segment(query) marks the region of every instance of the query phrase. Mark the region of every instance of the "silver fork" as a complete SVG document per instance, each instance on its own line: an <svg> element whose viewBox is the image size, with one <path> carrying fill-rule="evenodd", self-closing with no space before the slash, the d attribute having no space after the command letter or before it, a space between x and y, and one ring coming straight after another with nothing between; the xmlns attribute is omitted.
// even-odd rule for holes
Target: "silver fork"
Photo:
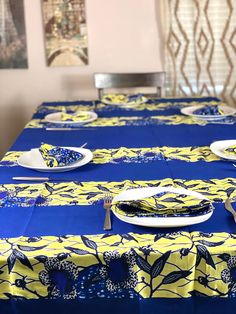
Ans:
<svg viewBox="0 0 236 314"><path fill-rule="evenodd" d="M104 198L104 202L103 206L106 211L104 225L103 229L106 230L111 230L111 225L110 210L112 201L112 197L110 193L106 193Z"/></svg>
<svg viewBox="0 0 236 314"><path fill-rule="evenodd" d="M235 222L236 224L236 212L233 207L232 208L231 202L229 198L227 198L225 202L225 209L229 211L233 216Z"/></svg>

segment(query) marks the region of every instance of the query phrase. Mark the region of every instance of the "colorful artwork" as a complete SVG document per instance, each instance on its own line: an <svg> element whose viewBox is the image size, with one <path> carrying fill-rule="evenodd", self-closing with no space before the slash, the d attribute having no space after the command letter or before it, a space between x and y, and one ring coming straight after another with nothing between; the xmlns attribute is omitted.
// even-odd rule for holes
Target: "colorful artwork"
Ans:
<svg viewBox="0 0 236 314"><path fill-rule="evenodd" d="M24 4L23 0L0 0L0 68L4 69L9 68L28 68L27 58L26 39L25 31L24 10Z"/></svg>
<svg viewBox="0 0 236 314"><path fill-rule="evenodd" d="M88 63L87 38L87 32L85 10L85 0L42 0L45 36L46 54L47 62L48 66L69 66L84 65Z"/></svg>

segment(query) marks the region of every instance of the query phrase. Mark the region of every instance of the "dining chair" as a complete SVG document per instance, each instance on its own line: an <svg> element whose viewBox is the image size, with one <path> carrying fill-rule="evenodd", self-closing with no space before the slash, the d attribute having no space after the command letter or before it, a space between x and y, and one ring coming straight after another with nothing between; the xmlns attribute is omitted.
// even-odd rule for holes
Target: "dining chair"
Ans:
<svg viewBox="0 0 236 314"><path fill-rule="evenodd" d="M98 95L100 100L104 94L104 89L115 88L125 88L148 87L155 87L157 92L156 91L155 96L160 97L162 96L165 82L165 72L150 72L146 73L94 73L94 84L98 91Z"/></svg>

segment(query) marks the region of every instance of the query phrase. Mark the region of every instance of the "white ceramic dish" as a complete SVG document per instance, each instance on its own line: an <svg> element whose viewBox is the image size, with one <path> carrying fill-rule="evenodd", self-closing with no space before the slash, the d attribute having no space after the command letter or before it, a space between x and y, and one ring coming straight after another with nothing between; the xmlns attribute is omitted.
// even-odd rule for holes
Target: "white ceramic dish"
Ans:
<svg viewBox="0 0 236 314"><path fill-rule="evenodd" d="M22 154L17 161L19 166L42 172L64 172L68 171L73 170L84 165L88 163L92 160L93 156L92 152L89 150L84 148L76 147L63 147L65 148L73 150L77 152L79 152L85 156L80 160L76 162L66 166L58 167L48 167L46 166L42 156L38 148L32 149Z"/></svg>
<svg viewBox="0 0 236 314"><path fill-rule="evenodd" d="M199 115L192 113L196 110L205 107L205 105L199 106L201 105L194 105L196 106L192 106L186 107L181 109L181 113L188 116L191 116L198 119L205 120L217 120L225 118L225 117L234 115L236 113L236 109L228 106L223 105L219 106L219 109L222 109L224 112L224 114L220 115Z"/></svg>
<svg viewBox="0 0 236 314"><path fill-rule="evenodd" d="M233 156L225 153L224 150L229 147L233 145L236 145L236 140L223 140L221 141L217 141L212 143L210 146L211 151L216 155L222 158L234 161L236 161L236 156Z"/></svg>
<svg viewBox="0 0 236 314"><path fill-rule="evenodd" d="M196 216L192 216L164 217L131 217L125 216L118 214L114 209L113 211L114 215L119 219L127 223L143 226L150 227L166 228L175 227L179 227L191 225L201 223L209 219L212 215L213 211L213 206L208 213ZM192 191L180 188L166 187L148 187L145 188L130 189L123 191L118 195L114 197L113 202L121 201L125 201L138 200L146 197L150 197L158 193L165 192L169 192L179 194L191 195L202 200L209 200L205 196L199 193Z"/></svg>
<svg viewBox="0 0 236 314"><path fill-rule="evenodd" d="M97 117L98 117L96 113L92 111L83 111L83 113L85 113L89 115L90 116L87 120L81 121L62 121L61 118L61 112L57 112L46 115L44 119L47 123L48 122L56 124L64 124L71 125L75 124L78 125L82 125L93 121L97 119Z"/></svg>

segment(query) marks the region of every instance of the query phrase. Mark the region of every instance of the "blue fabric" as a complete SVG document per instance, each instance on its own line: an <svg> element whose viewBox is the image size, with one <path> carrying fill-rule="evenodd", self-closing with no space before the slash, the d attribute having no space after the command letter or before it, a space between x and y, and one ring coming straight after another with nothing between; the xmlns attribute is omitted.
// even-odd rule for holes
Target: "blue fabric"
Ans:
<svg viewBox="0 0 236 314"><path fill-rule="evenodd" d="M209 163L202 161L192 163L183 161L177 161L173 160L168 162L161 160L148 163L127 163L113 164L109 163L105 164L88 164L82 167L69 172L61 173L50 173L42 174L30 169L25 169L19 166L10 168L6 171L5 167L0 167L0 171L1 181L5 183L17 183L11 179L14 176L46 176L53 179L64 179L74 181L112 181L135 180L158 180L166 178L191 180L192 179L209 179L213 178L222 179L226 177L235 178L235 169L231 161L217 161Z"/></svg>
<svg viewBox="0 0 236 314"><path fill-rule="evenodd" d="M39 147L42 142L63 146L80 146L87 141L89 149L106 148L131 147L182 146L205 146L216 140L236 139L236 125L210 125L203 126L182 124L177 126L164 125L152 126L100 127L93 131L84 129L84 130L66 132L60 131L47 131L43 129L25 129L18 138L10 150L28 150L35 147ZM130 311L138 314L171 313L192 314L209 313L220 314L224 312L230 313L236 302L236 298L205 298L194 297L185 299L124 299L120 300L98 299L91 299L71 301L61 300L0 300L0 313L8 314L49 313L109 313L118 314ZM192 163L174 160L168 161L159 160L151 163L129 164L125 163L115 164L90 164L72 171L64 173L44 174L19 167L0 167L0 183L17 183L12 181L12 176L48 176L52 178L62 178L73 181L120 181L128 179L133 180L155 180L167 178L178 179L198 179L205 180L213 178L222 179L226 177L235 178L235 169L231 162L222 160L208 163L203 161ZM26 236L31 237L51 235L57 236L67 234L76 235L103 234L104 210L101 203L89 206L41 206L0 208L0 237L13 237ZM112 234L122 234L130 232L141 233L163 233L179 231L224 232L235 233L235 224L230 214L226 212L222 203L214 203L215 209L212 218L201 224L180 228L165 229L140 227L122 222L112 215ZM134 115L134 112L122 109L112 111L106 110L98 114L105 116ZM159 111L162 116L177 113L177 108ZM135 115L154 115L151 111L136 111ZM206 98L198 101L209 101L218 99ZM177 102L177 99L167 99L161 101L168 101ZM190 102L194 100L190 98L181 101ZM55 107L63 103L54 103ZM35 118L43 115L36 114ZM91 104L89 101L82 104ZM64 105L70 105L67 101Z"/></svg>
<svg viewBox="0 0 236 314"><path fill-rule="evenodd" d="M200 102L219 101L220 101L220 99L216 97L186 97L180 98L182 97L179 98L158 98L155 100L153 101L157 101L161 103L178 103L183 102L190 103L194 101ZM80 105L92 105L97 104L101 101L97 100L93 101L87 100L77 100L73 101L60 101L48 102L44 102L43 101L42 106L61 106ZM150 103L152 103L152 100L149 100Z"/></svg>
<svg viewBox="0 0 236 314"><path fill-rule="evenodd" d="M4 208L0 208L0 213L1 217L0 223L1 237L17 237L22 235L31 237L38 236L55 235L59 236L67 234L74 235L81 235L100 234L104 233L103 227L104 217L104 210L101 203L97 205L89 206L54 206L40 207ZM112 230L108 233L119 234L124 234L129 232L142 233L165 233L179 231L200 231L205 233L212 232L228 232L235 233L235 224L230 213L226 212L223 204L215 203L215 209L212 218L201 224L178 228L170 228L166 229L142 227L128 224L119 220L112 214Z"/></svg>
<svg viewBox="0 0 236 314"><path fill-rule="evenodd" d="M40 109L42 111L45 106L65 106L65 107L73 105L80 105L89 106L89 110L93 110L101 117L124 116L141 116L164 115L174 115L180 113L180 103L188 103L191 105L192 101L197 101L199 103L203 103L211 101L221 101L215 97L202 97L200 98L177 98L179 99L171 98L161 98L154 100L149 100L148 103L156 103L156 110L148 111L150 110L143 110L141 111L136 109L135 106L132 108L121 108L118 106L114 106L108 105L101 110L100 109L96 109L95 104L100 103L97 101L81 101L59 102L52 102L50 103L46 102L41 105ZM159 107L159 103L169 103L173 105L170 107L165 110ZM36 112L33 117L36 119L43 118L45 115L45 113L41 112Z"/></svg>
<svg viewBox="0 0 236 314"><path fill-rule="evenodd" d="M231 139L236 138L236 129L234 125L209 125L203 126L182 124L177 126L170 125L148 126L106 127L98 128L94 131L89 130L61 131L47 131L43 129L25 129L11 148L11 150L28 150L34 147L39 147L43 141L53 145L70 146L79 146L86 142L89 149L127 147L186 146L205 146L216 140ZM63 173L45 174L51 178L57 179L62 177L66 180L87 181L98 181L147 180L158 180L166 178L191 180L196 179L206 180L213 178L222 179L226 177L235 177L235 169L231 162L222 160L209 163L202 161L192 163L176 160L167 161L159 160L154 162L147 163L93 164L88 164L73 171ZM0 228L0 236L7 237L24 235L29 236L73 234L94 234L103 232L101 227L104 216L103 210L101 205L83 206L36 207L24 208L0 208L1 215ZM215 204L216 209L212 219L197 226L187 228L183 230L199 230L205 232L223 231L234 232L236 228L221 204ZM1 183L17 183L12 180L12 176L36 176L41 174L29 169L18 167L0 167ZM170 230L150 229L128 225L113 218L113 233L136 232L140 233L173 231L177 229ZM192 98L183 100L190 102ZM163 110L163 114L169 113ZM83 104L90 104L88 101ZM207 98L203 101L212 99ZM121 108L119 112L123 113ZM173 98L171 101L176 102Z"/></svg>
<svg viewBox="0 0 236 314"><path fill-rule="evenodd" d="M104 148L131 147L155 147L159 145L164 146L170 146L174 147L179 146L203 146L208 145L215 141L229 139L235 139L236 135L236 125L208 125L204 126L192 125L184 125L168 125L146 126L103 127L99 127L94 130L88 129L68 131L47 131L44 129L25 129L21 134L13 145L9 150L28 150L34 147L39 147L42 141L55 145L79 146L86 142L87 142L90 149Z"/></svg>

